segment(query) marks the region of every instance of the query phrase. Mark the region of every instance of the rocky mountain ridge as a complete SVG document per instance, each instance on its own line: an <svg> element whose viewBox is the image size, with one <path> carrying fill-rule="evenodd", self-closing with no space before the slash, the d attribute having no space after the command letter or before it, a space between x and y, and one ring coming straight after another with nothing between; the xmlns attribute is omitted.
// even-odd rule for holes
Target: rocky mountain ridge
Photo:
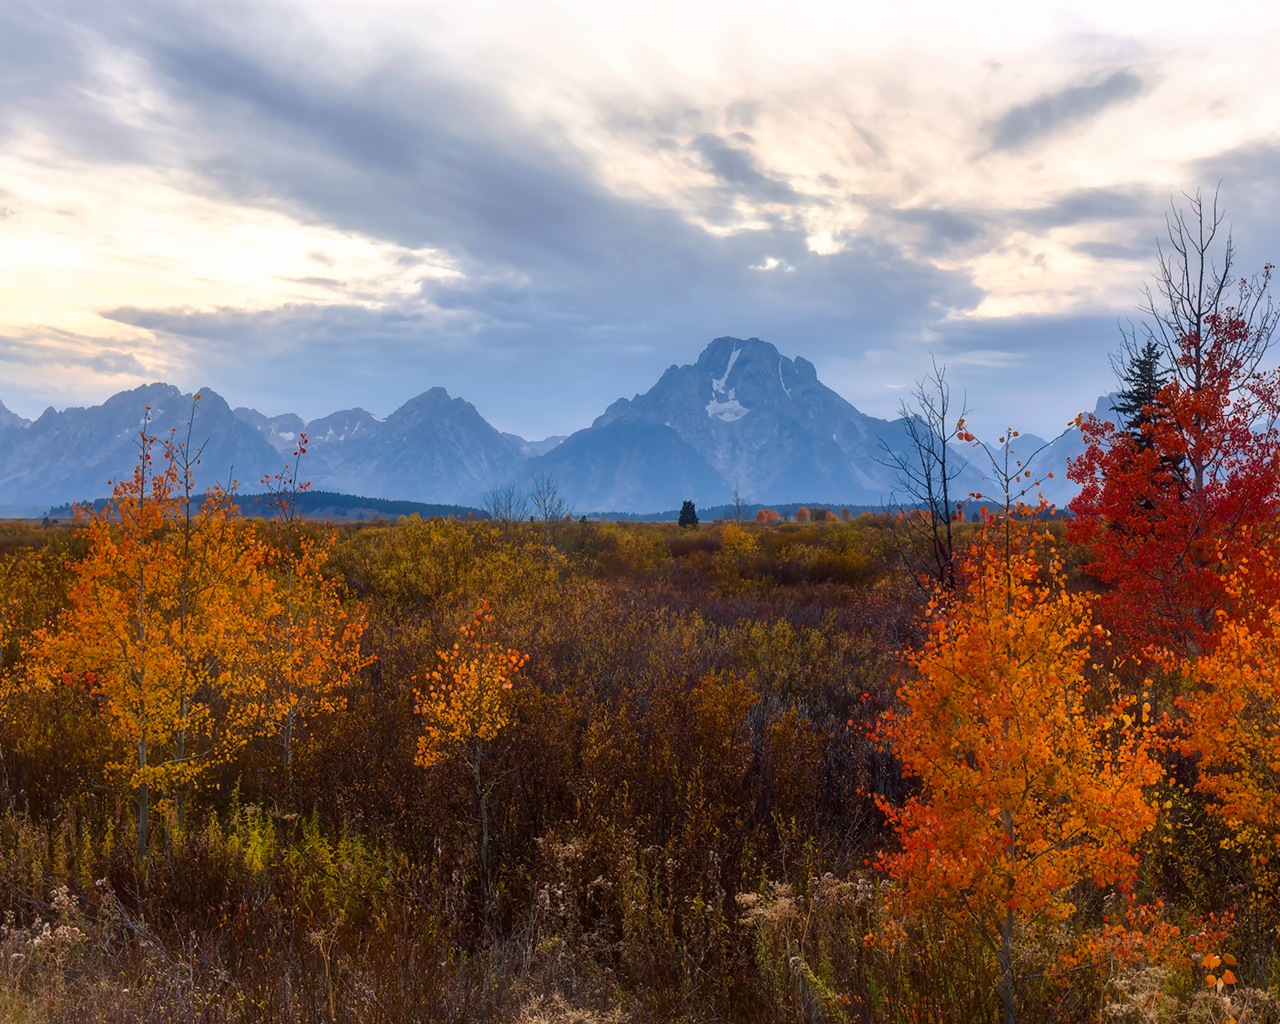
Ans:
<svg viewBox="0 0 1280 1024"><path fill-rule="evenodd" d="M495 430L470 403L434 386L382 419L360 408L346 409L306 423L292 412L269 416L244 406L234 409L208 388L198 401L168 384L151 384L113 396L100 406L48 411L31 423L0 406L0 505L57 504L105 495L111 479L131 471L146 405L151 407L151 434L184 437L194 409L193 447L201 447L200 485L237 479L243 491L255 489L264 476L281 472L305 432L309 446L300 473L318 489L377 498L480 506L489 492L508 485L528 492L537 480L553 479L574 512L652 512L690 498L702 506L738 499L762 504L801 501L873 506L893 501L895 482L891 453L911 450L906 421L866 416L819 380L814 365L801 357L788 358L767 341L724 337L713 340L692 364L671 366L648 391L614 401L590 426L568 437L531 441ZM1066 458L1079 452L1079 433L1055 440L1038 458L1037 469L1055 472L1044 493L1062 504L1075 491L1064 476ZM985 488L982 453L956 448L957 497ZM1017 444L1026 453L1044 444L1027 434Z"/></svg>

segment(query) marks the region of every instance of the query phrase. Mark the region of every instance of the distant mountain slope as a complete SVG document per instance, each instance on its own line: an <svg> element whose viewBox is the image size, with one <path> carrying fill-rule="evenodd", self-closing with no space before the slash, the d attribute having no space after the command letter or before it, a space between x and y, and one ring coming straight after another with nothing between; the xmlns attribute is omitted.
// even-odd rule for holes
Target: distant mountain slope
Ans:
<svg viewBox="0 0 1280 1024"><path fill-rule="evenodd" d="M0 400L0 431L7 427L24 428L30 425L30 421L12 412Z"/></svg>
<svg viewBox="0 0 1280 1024"><path fill-rule="evenodd" d="M708 502L723 502L735 487L752 501L770 503L793 501L799 496L831 502L874 505L889 501L895 485L895 471L887 465L882 443L897 451L908 443L904 422L868 417L819 381L814 366L803 358L789 359L764 340L723 337L712 341L693 364L670 367L647 393L616 401L588 428L564 443L556 463L563 488L580 507L616 511L634 511L674 505L680 497L697 497L680 491L683 481L654 479L654 487L636 488L631 504L617 504L623 493L615 486L601 487L602 474L581 472L575 458L589 451L596 463L611 458L614 468L611 480L628 480L639 475L629 460L642 453L654 427L669 429L719 477L718 488L704 476L697 478ZM691 469L689 456L681 456L685 473Z"/></svg>
<svg viewBox="0 0 1280 1024"><path fill-rule="evenodd" d="M527 458L531 458L546 454L566 439L566 435L553 435L541 440L527 440L518 435L504 432L501 436L520 455Z"/></svg>
<svg viewBox="0 0 1280 1024"><path fill-rule="evenodd" d="M453 504L480 504L487 490L520 476L525 461L470 404L435 387L404 404L374 429L367 429L340 443L316 444L308 456L307 473L316 485L332 490L368 496Z"/></svg>
<svg viewBox="0 0 1280 1024"><path fill-rule="evenodd" d="M72 407L60 412L50 409L23 431L6 430L0 466L0 500L51 505L101 496L110 492L109 481L129 476L138 457L138 442L146 408L150 406L150 433L162 440L172 435L184 440L192 413L192 396L170 385L155 383L112 396L103 405L89 408ZM200 488L234 478L255 487L264 475L278 468L279 456L254 429L237 419L223 398L205 388L196 409L192 436L193 448L203 448L196 471Z"/></svg>
<svg viewBox="0 0 1280 1024"><path fill-rule="evenodd" d="M1059 509L1064 509L1079 491L1080 487L1068 479L1067 470L1071 460L1084 453L1085 447L1083 435L1077 428L1064 428L1064 432L1050 441L1033 434L1021 434L1011 442L1010 449L1015 460L1029 461L1029 468L1039 484L1026 500L1031 504L1039 494ZM1115 421L1116 415L1112 407L1117 396L1110 394L1098 399L1093 414L1101 419ZM984 467L982 457L969 453L974 467L983 470L984 477L994 476L989 467ZM990 495L992 483L984 478L982 492Z"/></svg>
<svg viewBox="0 0 1280 1024"><path fill-rule="evenodd" d="M280 454L292 454L302 433L307 435L307 453L299 472L317 487L378 498L447 503L480 503L488 490L519 475L525 460L521 445L547 450L558 438L532 445L513 435L500 435L467 401L451 398L443 388L434 388L404 404L384 420L360 408L347 409L304 423L294 413L268 417L253 409L236 409L236 415L259 431Z"/></svg>
<svg viewBox="0 0 1280 1024"><path fill-rule="evenodd" d="M298 436L305 426L300 417L291 413L268 417L256 410L244 407L238 407L232 411L238 419L257 430L272 447L280 454L287 455L295 449Z"/></svg>
<svg viewBox="0 0 1280 1024"><path fill-rule="evenodd" d="M731 490L713 467L672 429L664 424L641 423L637 424L612 423L579 431L543 456L530 460L521 486L530 491L533 478L547 473L554 477L561 495L577 512L650 510L670 505L673 493L705 504L727 501Z"/></svg>

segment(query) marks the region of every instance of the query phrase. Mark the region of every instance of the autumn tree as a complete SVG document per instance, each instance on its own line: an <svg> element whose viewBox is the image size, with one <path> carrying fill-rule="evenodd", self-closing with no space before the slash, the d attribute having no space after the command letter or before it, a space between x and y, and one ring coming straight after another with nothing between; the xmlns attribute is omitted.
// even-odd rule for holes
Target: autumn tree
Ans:
<svg viewBox="0 0 1280 1024"><path fill-rule="evenodd" d="M1072 504L1071 538L1092 550L1089 571L1108 587L1100 611L1133 648L1176 646L1192 652L1210 645L1230 568L1272 529L1280 510L1280 436L1274 427L1280 412L1280 373L1260 369L1278 319L1269 299L1270 264L1254 279L1233 278L1234 251L1229 236L1217 252L1223 216L1197 194L1186 213L1175 209L1169 221L1169 247L1160 249L1156 293L1147 292L1144 357L1156 347L1172 378L1121 427L1090 416L1082 425L1087 450L1070 464L1069 477L1082 487Z"/></svg>
<svg viewBox="0 0 1280 1024"><path fill-rule="evenodd" d="M299 478L300 462L306 453L307 435L302 433L288 465L280 472L262 480L275 513L271 531L274 543L270 553L270 567L277 581L277 603L263 640L264 713L271 726L277 730L283 766L292 779L293 753L297 728L315 714L339 711L345 705L344 688L370 660L361 654L360 639L364 630L363 610L345 606L337 580L326 578L323 571L337 540L332 529L317 536L306 532L297 509L298 496L310 486Z"/></svg>
<svg viewBox="0 0 1280 1024"><path fill-rule="evenodd" d="M416 711L422 718L422 730L417 743L415 765L429 769L450 761L460 762L470 776L474 794L477 825L477 852L483 909L487 915L490 894L488 801L495 781L489 762L489 745L511 721L513 679L528 661L527 656L486 639L494 619L488 602L483 602L471 620L461 627L459 638L449 650L438 651L438 665L422 681L425 687L417 691Z"/></svg>
<svg viewBox="0 0 1280 1024"><path fill-rule="evenodd" d="M209 768L226 760L254 734L261 688L254 648L274 600L263 543L238 520L236 506L220 488L209 489L197 506L191 499L192 458L171 440L161 447L160 466L155 465L157 440L148 433L149 411L138 438L139 458L131 478L114 483L111 503L91 515L81 532L88 551L75 566L67 607L54 624L33 634L30 652L33 677L47 686L72 685L89 689L123 751L113 766L137 798L137 853L145 858L153 797L170 798L199 780Z"/></svg>
<svg viewBox="0 0 1280 1024"><path fill-rule="evenodd" d="M1198 769L1194 789L1208 798L1208 807L1231 829L1232 841L1248 851L1258 865L1264 866L1280 852L1280 609L1273 597L1280 588L1280 555L1273 541L1242 562L1224 584L1230 609L1219 612L1220 632L1213 651L1179 659L1177 667L1189 690L1177 699L1182 715L1177 724L1176 746L1181 754L1195 760Z"/></svg>
<svg viewBox="0 0 1280 1024"><path fill-rule="evenodd" d="M910 915L941 909L974 930L995 954L1006 1022L1016 1019L1015 943L1031 926L1072 916L1071 888L1085 880L1101 885L1128 885L1137 870L1133 846L1156 817L1144 791L1162 775L1149 755L1144 731L1128 707L1116 702L1105 680L1090 679L1091 651L1104 635L1092 622L1089 598L1066 590L1061 563L1046 539L1032 539L1020 523L1012 551L1002 537L979 545L963 567L964 587L952 598L941 585L927 612L928 638L911 659L913 674L899 689L901 708L885 717L880 733L900 760L904 775L919 780L919 793L900 807L879 801L901 840L900 850L882 856L881 865L898 884L903 908Z"/></svg>

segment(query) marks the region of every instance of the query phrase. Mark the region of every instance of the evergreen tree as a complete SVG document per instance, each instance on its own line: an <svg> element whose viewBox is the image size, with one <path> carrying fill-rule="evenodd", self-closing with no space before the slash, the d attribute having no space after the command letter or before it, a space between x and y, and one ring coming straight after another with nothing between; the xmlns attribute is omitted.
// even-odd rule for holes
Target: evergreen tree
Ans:
<svg viewBox="0 0 1280 1024"><path fill-rule="evenodd" d="M698 518L695 505L692 500L684 500L679 515L678 523L680 527L693 527L698 525Z"/></svg>
<svg viewBox="0 0 1280 1024"><path fill-rule="evenodd" d="M1143 451L1151 446L1150 433L1143 428L1153 422L1153 409L1159 394L1167 382L1162 373L1160 348L1153 340L1149 340L1140 351L1132 351L1128 363L1121 376L1124 385L1111 408L1119 415L1121 428L1130 435Z"/></svg>

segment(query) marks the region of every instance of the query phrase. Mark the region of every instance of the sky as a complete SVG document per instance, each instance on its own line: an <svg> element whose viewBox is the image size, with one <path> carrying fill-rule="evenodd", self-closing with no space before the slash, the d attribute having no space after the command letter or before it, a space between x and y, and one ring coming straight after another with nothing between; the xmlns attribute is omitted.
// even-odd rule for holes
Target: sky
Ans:
<svg viewBox="0 0 1280 1024"><path fill-rule="evenodd" d="M214 389L232 404L311 418L358 405L381 417L434 385L467 399L497 428L533 438L584 428L614 399L648 389L669 365L691 363L715 336L759 337L814 363L822 380L866 413L890 418L936 359L981 430L1016 427L1050 437L1115 384L1109 361L1128 319L1138 320L1169 210L1199 189L1219 195L1243 275L1280 256L1280 100L1271 71L1280 7L1179 4L1005 4L596 3L584 4L0 3L0 402L30 418L48 406L89 405L150 380Z"/></svg>

